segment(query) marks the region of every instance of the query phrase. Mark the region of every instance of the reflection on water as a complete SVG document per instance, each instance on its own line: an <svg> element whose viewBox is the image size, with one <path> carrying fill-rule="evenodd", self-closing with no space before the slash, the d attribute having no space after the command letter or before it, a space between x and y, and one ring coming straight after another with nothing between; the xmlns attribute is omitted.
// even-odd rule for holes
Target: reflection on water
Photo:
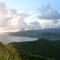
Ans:
<svg viewBox="0 0 60 60"><path fill-rule="evenodd" d="M33 41L37 39L35 38L31 38L25 37L13 36L12 36L7 33L3 33L5 34L0 34L0 42L7 43L14 42L18 42L29 41Z"/></svg>

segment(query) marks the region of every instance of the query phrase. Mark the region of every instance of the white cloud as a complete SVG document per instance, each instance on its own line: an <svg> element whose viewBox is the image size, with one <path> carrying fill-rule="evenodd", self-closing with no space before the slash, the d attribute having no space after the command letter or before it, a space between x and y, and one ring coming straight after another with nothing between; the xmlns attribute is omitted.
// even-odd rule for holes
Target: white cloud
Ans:
<svg viewBox="0 0 60 60"><path fill-rule="evenodd" d="M60 23L59 25L60 21L60 13L56 10L51 7L51 5L47 5L47 6L42 7L38 13L38 11L27 18L26 17L27 23L28 23L32 22L37 21L40 23L41 28L55 28L59 27L60 29Z"/></svg>
<svg viewBox="0 0 60 60"><path fill-rule="evenodd" d="M47 28L56 27L60 27L60 13L57 12L59 11L57 11L50 7L52 6L49 5L45 7L40 9L40 12L37 11L37 12L30 11L25 13L23 11L19 11L18 13L18 11L13 9L9 9L4 3L0 3L0 28L7 29L7 30L12 29L10 30L17 29L26 29L27 27L31 27L30 24L31 26L33 23L35 29L36 27L35 26L39 27L40 25L40 28ZM38 22L38 23L37 24L37 22ZM39 25L39 23L40 23L40 24ZM32 23L32 24L31 24L31 23Z"/></svg>
<svg viewBox="0 0 60 60"><path fill-rule="evenodd" d="M12 9L8 9L4 3L0 3L0 27L4 28L2 29L7 29L7 30L11 29L12 30L16 28L17 29L22 29L22 27L25 28L26 22L25 24L23 17L24 19L24 14L22 13L18 13L16 10Z"/></svg>

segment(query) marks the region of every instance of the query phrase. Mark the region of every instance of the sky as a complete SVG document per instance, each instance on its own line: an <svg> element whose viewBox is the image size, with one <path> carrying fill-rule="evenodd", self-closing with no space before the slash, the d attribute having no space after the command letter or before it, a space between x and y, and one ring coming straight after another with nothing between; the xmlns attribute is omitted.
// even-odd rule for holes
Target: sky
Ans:
<svg viewBox="0 0 60 60"><path fill-rule="evenodd" d="M30 29L35 28L33 29L39 28L43 28L41 29L48 28L60 28L60 6L59 8L60 4L60 0L0 0L0 32L6 32L13 31L11 32L20 30L25 29Z"/></svg>
<svg viewBox="0 0 60 60"><path fill-rule="evenodd" d="M0 0L0 2L5 2L8 7L11 8L18 10L25 11L35 11L39 9L42 5L47 5L48 4L52 5L52 7L60 12L60 6L59 8L60 3L60 0Z"/></svg>

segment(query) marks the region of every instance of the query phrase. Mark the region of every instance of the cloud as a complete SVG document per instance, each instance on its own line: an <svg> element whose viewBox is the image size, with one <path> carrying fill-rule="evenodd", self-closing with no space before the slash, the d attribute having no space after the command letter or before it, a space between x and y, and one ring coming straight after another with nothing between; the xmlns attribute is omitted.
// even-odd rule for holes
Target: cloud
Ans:
<svg viewBox="0 0 60 60"><path fill-rule="evenodd" d="M13 30L16 29L14 30L18 29L16 30L20 29L18 30L24 29L28 29L32 28L32 25L34 29L39 28L49 28L56 27L54 28L59 27L60 27L60 13L52 8L50 5L46 6L42 7L44 8L41 8L39 12L38 11L34 12L33 11L29 12L31 11L24 13L26 12L20 11L18 12L17 10L13 9L9 9L4 3L0 3L0 30L2 30L6 29L10 31L11 30L15 31Z"/></svg>
<svg viewBox="0 0 60 60"><path fill-rule="evenodd" d="M39 13L41 14L37 16L41 19L48 19L46 20L50 19L51 20L56 19L54 20L59 19L60 19L60 13L58 11L51 7L51 5L46 5L48 6L43 6L42 9L41 7Z"/></svg>
<svg viewBox="0 0 60 60"><path fill-rule="evenodd" d="M14 9L8 9L8 8L4 3L0 3L0 27L4 30L5 29L9 30L10 29L11 30L16 29L20 29L25 28L27 24L24 22L24 20L26 16L26 14L16 12L18 11Z"/></svg>
<svg viewBox="0 0 60 60"><path fill-rule="evenodd" d="M40 29L41 27L40 28L40 23L37 21L33 21L35 22L31 22L28 26L28 29Z"/></svg>
<svg viewBox="0 0 60 60"><path fill-rule="evenodd" d="M51 7L51 5L46 5L48 6L44 6L40 9L41 10L36 12L36 13L31 14L31 16L27 16L29 17L25 19L28 20L28 23L32 22L37 21L40 23L40 28L58 28L56 27L60 28L60 13L56 10Z"/></svg>
<svg viewBox="0 0 60 60"><path fill-rule="evenodd" d="M58 11L51 7L51 5L46 5L48 6L44 6L40 9L39 13L41 13L37 15L38 19L40 19L40 22L42 20L43 21L41 25L42 27L47 28L45 27L50 28L58 28L56 27L60 28L60 23L59 25L60 21L60 13ZM44 21L45 21L45 22L44 23Z"/></svg>
<svg viewBox="0 0 60 60"><path fill-rule="evenodd" d="M41 20L39 21L40 23L41 28L58 28L56 27L60 28L60 23L59 25L60 20Z"/></svg>

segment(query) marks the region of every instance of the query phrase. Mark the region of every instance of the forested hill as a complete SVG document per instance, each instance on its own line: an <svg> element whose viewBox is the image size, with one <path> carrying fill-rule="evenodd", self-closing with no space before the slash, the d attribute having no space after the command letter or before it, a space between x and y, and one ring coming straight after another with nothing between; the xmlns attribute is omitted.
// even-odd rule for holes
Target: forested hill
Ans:
<svg viewBox="0 0 60 60"><path fill-rule="evenodd" d="M1 43L0 44L0 60L60 60L60 40L58 40L52 41L47 39L41 38L39 39L34 41L24 42L16 42L10 43L6 45L5 45Z"/></svg>
<svg viewBox="0 0 60 60"><path fill-rule="evenodd" d="M42 38L35 41L25 42L18 42L10 43L9 46L11 44L12 45L16 48L20 55L21 53L23 57L27 57L26 56L30 58L27 60L33 60L31 59L35 60L40 60L39 58L42 58L40 59L43 60L50 60L48 59L53 60L60 60L60 40L57 40L53 41L46 39ZM34 59L34 58L35 58L36 59ZM38 57L38 58L37 58L37 57Z"/></svg>
<svg viewBox="0 0 60 60"><path fill-rule="evenodd" d="M52 40L56 40L60 39L60 28L49 28L45 29L41 29L31 30L20 31L12 33L9 34L13 36L25 37L38 38L42 37L48 39Z"/></svg>

